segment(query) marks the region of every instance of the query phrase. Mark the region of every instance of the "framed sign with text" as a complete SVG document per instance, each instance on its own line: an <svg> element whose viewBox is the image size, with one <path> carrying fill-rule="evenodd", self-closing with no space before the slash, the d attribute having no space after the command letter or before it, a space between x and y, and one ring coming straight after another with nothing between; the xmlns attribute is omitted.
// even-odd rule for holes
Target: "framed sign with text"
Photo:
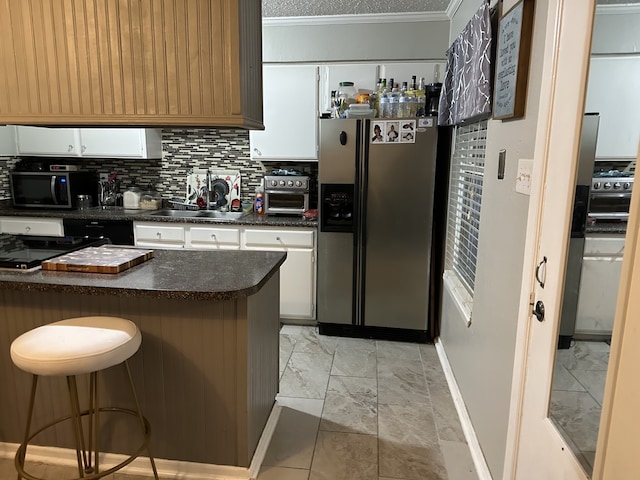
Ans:
<svg viewBox="0 0 640 480"><path fill-rule="evenodd" d="M506 13L499 20L493 100L493 119L500 119L517 118L524 116L525 109L532 33L533 26L534 0L521 0Z"/></svg>

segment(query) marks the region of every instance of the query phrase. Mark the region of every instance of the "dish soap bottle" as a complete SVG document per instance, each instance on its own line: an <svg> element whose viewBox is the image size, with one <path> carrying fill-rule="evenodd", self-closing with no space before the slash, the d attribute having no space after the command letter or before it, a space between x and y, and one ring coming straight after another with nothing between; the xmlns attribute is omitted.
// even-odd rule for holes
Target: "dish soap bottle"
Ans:
<svg viewBox="0 0 640 480"><path fill-rule="evenodd" d="M264 214L264 198L263 200L264 192L264 187L261 181L261 185L256 187L255 191L254 212L257 214Z"/></svg>

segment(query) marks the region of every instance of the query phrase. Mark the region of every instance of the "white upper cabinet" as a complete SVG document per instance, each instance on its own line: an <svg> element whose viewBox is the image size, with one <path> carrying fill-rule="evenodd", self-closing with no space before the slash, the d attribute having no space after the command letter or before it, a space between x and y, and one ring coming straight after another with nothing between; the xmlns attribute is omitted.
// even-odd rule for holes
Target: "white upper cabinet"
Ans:
<svg viewBox="0 0 640 480"><path fill-rule="evenodd" d="M7 125L9 126L0 126L0 156L12 156L17 154L17 149L15 133L15 126Z"/></svg>
<svg viewBox="0 0 640 480"><path fill-rule="evenodd" d="M318 138L318 67L314 65L263 65L263 114L265 129L261 131L250 130L250 141L251 157L260 160L317 160Z"/></svg>
<svg viewBox="0 0 640 480"><path fill-rule="evenodd" d="M22 126L16 126L17 155L42 156L65 156L111 158L162 158L161 129L119 128L53 128Z"/></svg>
<svg viewBox="0 0 640 480"><path fill-rule="evenodd" d="M80 132L81 155L87 157L111 157L134 158L161 158L162 154L161 141L161 130L157 129L115 128L108 129L96 128L82 128Z"/></svg>
<svg viewBox="0 0 640 480"><path fill-rule="evenodd" d="M615 158L622 157L635 158L637 154L640 129L640 57L630 56L612 56L600 57L592 56L590 63L590 67L585 111L600 114L600 118L596 151L596 158Z"/></svg>
<svg viewBox="0 0 640 480"><path fill-rule="evenodd" d="M17 151L18 155L41 156L80 156L79 142L78 129L70 128L53 128L22 126L16 127Z"/></svg>

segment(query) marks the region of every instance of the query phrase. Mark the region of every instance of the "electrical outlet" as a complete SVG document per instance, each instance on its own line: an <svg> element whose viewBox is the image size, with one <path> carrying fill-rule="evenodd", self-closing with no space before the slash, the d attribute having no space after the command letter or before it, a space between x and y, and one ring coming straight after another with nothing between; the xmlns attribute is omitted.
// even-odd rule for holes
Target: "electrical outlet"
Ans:
<svg viewBox="0 0 640 480"><path fill-rule="evenodd" d="M107 182L108 180L109 174L107 173L99 173L99 178L100 182Z"/></svg>
<svg viewBox="0 0 640 480"><path fill-rule="evenodd" d="M531 189L531 181L533 165L533 160L529 159L519 159L518 164L518 169L516 178L515 191L526 195L530 195Z"/></svg>

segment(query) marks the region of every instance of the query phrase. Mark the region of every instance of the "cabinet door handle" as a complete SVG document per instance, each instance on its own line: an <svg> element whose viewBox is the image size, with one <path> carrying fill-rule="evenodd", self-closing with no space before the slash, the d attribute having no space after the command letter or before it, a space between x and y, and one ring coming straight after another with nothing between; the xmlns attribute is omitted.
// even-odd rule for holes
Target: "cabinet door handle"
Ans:
<svg viewBox="0 0 640 480"><path fill-rule="evenodd" d="M161 237L161 232L157 232L156 234L158 239L162 238Z"/></svg>
<svg viewBox="0 0 640 480"><path fill-rule="evenodd" d="M68 144L68 152L72 152L74 150L74 146L70 144L69 146Z"/></svg>
<svg viewBox="0 0 640 480"><path fill-rule="evenodd" d="M261 151L257 148L254 148L253 150L256 155L260 156L262 155Z"/></svg>
<svg viewBox="0 0 640 480"><path fill-rule="evenodd" d="M216 238L216 234L213 234L212 232L211 237L211 238L215 240Z"/></svg>
<svg viewBox="0 0 640 480"><path fill-rule="evenodd" d="M82 153L86 152L87 148L85 145L82 145L81 147L81 151Z"/></svg>
<svg viewBox="0 0 640 480"><path fill-rule="evenodd" d="M535 277L541 288L544 288L545 284L546 274L546 268L547 258L548 257L544 256L542 261L537 265L535 272Z"/></svg>

